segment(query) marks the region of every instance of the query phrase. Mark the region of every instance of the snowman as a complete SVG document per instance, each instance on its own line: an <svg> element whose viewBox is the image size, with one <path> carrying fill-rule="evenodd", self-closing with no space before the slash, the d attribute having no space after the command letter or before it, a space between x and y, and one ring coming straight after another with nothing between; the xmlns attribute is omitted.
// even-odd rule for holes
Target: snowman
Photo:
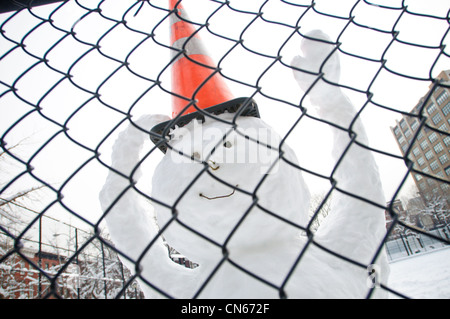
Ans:
<svg viewBox="0 0 450 319"><path fill-rule="evenodd" d="M309 97L321 118L343 128L351 127L351 134L346 130L335 129L332 155L338 163L333 178L335 188L331 212L314 234L309 227L309 192L294 152L272 128L260 118L254 100L246 98L229 100L229 94L220 84L220 74L205 75L213 85L204 89L206 96L219 85L218 93L212 95L220 102L213 107L202 107L202 91L195 89L208 81L190 82L194 98L190 104L178 97L187 95L184 91L177 92L180 114L174 114L173 119L160 115L147 115L135 121L120 134L113 148L111 169L100 195L100 199L111 238L123 261L139 278L141 287L147 298L345 298L386 297L386 291L378 283L386 283L389 271L384 251L379 251L385 234L384 209L379 207L385 202L376 163L371 152L351 142L357 137L359 143L368 143L361 121L352 122L356 113L355 108L339 87L333 84L339 77L339 58L329 37L319 30L306 35L302 43L302 55L293 58L292 69L299 86ZM134 186L140 175L141 150L150 133L154 144L165 153L153 174L151 195L142 194ZM173 46L180 50L175 52L173 68L186 68L188 57L201 59L202 48L190 42L193 38L183 42L175 36ZM173 0L172 22L182 28L189 27L184 9ZM192 269L174 263L169 257L168 245L199 266ZM374 205L359 198L368 198Z"/></svg>

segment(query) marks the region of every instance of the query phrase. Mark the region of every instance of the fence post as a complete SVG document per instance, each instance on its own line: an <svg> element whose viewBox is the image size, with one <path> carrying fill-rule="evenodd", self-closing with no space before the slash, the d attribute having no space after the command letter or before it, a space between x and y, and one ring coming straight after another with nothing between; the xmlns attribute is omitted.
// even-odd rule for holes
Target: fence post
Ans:
<svg viewBox="0 0 450 319"><path fill-rule="evenodd" d="M81 275L81 271L79 263L78 246L78 229L79 228L75 227L75 244L76 262L77 266L79 270L80 275ZM78 285L77 288L77 299L80 299L80 285Z"/></svg>
<svg viewBox="0 0 450 319"><path fill-rule="evenodd" d="M42 256L41 258L42 252L42 216L40 216L39 219L39 230L38 257L39 276L38 279L38 296L40 300L42 297L42 272L41 274L42 268Z"/></svg>
<svg viewBox="0 0 450 319"><path fill-rule="evenodd" d="M419 234L417 237L416 235L416 239L419 243L419 244L421 247L422 248L426 250L424 245L423 244L422 240Z"/></svg>
<svg viewBox="0 0 450 319"><path fill-rule="evenodd" d="M101 243L102 260L103 274L103 278L105 279L106 277L105 257L104 252L104 246L102 241ZM103 280L104 284L104 289L105 299L107 299L107 286L106 281L107 280Z"/></svg>
<svg viewBox="0 0 450 319"><path fill-rule="evenodd" d="M123 265L120 261L119 257L117 255L117 261L119 264L120 269L121 273L122 281L122 286L124 289L125 285L125 279ZM126 289L124 292L124 299L126 299Z"/></svg>
<svg viewBox="0 0 450 319"><path fill-rule="evenodd" d="M411 255L410 253L409 242L407 245L405 242L402 234L400 234L400 237L404 246L408 256Z"/></svg>

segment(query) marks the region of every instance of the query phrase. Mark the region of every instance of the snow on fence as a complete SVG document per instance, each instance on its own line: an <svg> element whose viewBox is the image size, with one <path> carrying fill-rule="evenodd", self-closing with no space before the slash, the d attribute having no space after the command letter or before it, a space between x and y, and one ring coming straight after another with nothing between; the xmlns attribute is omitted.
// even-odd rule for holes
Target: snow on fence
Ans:
<svg viewBox="0 0 450 319"><path fill-rule="evenodd" d="M386 249L389 260L393 261L417 254L425 253L434 251L441 248L447 247L449 245L444 241L438 240L433 237L429 237L425 235L422 235L420 234L399 235L397 239L392 239L386 242ZM444 228L429 231L434 235L442 238L448 240L448 230Z"/></svg>
<svg viewBox="0 0 450 319"><path fill-rule="evenodd" d="M220 278L221 272L234 271L238 280L250 281L257 291L273 291L274 295L283 298L294 296L299 269L305 271L308 285L308 258L314 253L324 258L337 258L351 268L362 269L368 279L373 279L373 264L383 259L385 246L389 260L450 243L442 234L408 222L392 205L411 184L410 174L416 172L437 183L449 184L449 176L438 176L412 163L413 147L421 132L431 130L448 137L448 123L436 127L429 121L426 106L431 99L427 89L449 91L450 84L437 76L450 68L448 1L420 1L348 0L344 1L268 0L241 1L197 0L174 1L184 10L168 9L168 0L100 0L38 1L14 0L0 4L0 170L0 265L2 297L11 298L136 298L145 289L148 297L178 297L178 291L159 276L148 276L145 265L153 263L147 256L158 253L160 241L174 235L172 229L182 234L179 243L162 249L162 253L182 261L193 275L205 268L199 260L178 254L178 248L193 237L211 256L197 255L207 261L216 256L215 263L187 290L189 280L181 279L176 283L187 297L202 297L215 292L207 286ZM249 143L276 153L275 159L269 154L257 183L250 189L214 174L220 167L212 158L219 146L231 148L231 131L240 137L234 121L202 112L203 121L231 124L207 157L177 149L165 139L171 124L156 134L137 122L142 116L162 114L170 119L172 96L181 97L171 89L170 67L188 51L188 46L172 47L169 41L169 30L174 19L193 24L218 67L208 67L222 76L236 97L244 97L243 108L258 104L259 114L281 137L278 141L253 139L249 130L239 134ZM265 256L266 267L244 262L235 256L253 256L255 249L234 256L233 240L239 237L253 212L272 220L257 235L270 234L271 225L281 224L278 235L288 228L295 231L304 242L292 259ZM266 200L258 196L280 165L287 165L290 170L302 172L313 196L308 221L304 223L284 217L276 207L293 208L280 197ZM239 217L220 240L200 224L184 223L183 200L206 177L215 179L212 187L199 193L205 206L226 209L226 199L244 198ZM190 161L202 165L198 174L179 174L168 189L177 196L174 203L152 194L151 178L162 158L161 146L183 156L180 165ZM355 215L339 226L342 234L327 242L320 235L322 222L332 215L333 205L363 206L362 211L386 211L389 221L386 233L376 231ZM131 152L120 158L112 157L115 141L130 124L146 134L144 149L128 171L119 171L114 163L129 159ZM390 129L403 115L419 124L410 135L409 147L402 156ZM347 232L378 240L363 261L343 244ZM351 164L355 148L374 157L378 165L381 183L372 183L371 171ZM332 46L313 71L297 57L306 41L304 53L318 44ZM139 236L139 230L159 209L167 209L172 214L149 237ZM28 265L25 286L32 282L39 287L31 292L7 291L8 283L18 278L12 272L23 273L23 261ZM319 104L332 105L331 109L316 110L314 95L323 85L344 92L348 100L334 101L335 95L321 96ZM117 179L115 196L100 204L99 195L111 174ZM375 288L405 297L383 281L377 285L367 285L359 297L373 297ZM335 129L349 139L333 159L329 156L335 142L330 134ZM327 77L329 70L337 53L341 59L340 78ZM301 188L297 194L290 184L279 183L272 191L291 193L298 199L304 195ZM356 108L346 122L344 112L327 117L347 101ZM87 294L79 294L83 280L104 283ZM128 245L119 234L130 226L135 245ZM389 236L399 226L413 233L393 239ZM142 203L130 201L125 205L119 205L132 191ZM45 267L43 260L62 255L51 269ZM67 249L61 254L55 248L66 234ZM229 173L228 177L248 178L245 169ZM284 147L288 143L299 158L297 164ZM340 179L341 167L346 167L350 185ZM439 224L448 225L448 213L440 211ZM195 96L182 96L188 106L196 104ZM138 221L133 217L144 206L146 217ZM313 76L315 80L301 90L306 80L300 74ZM102 256L94 261L86 257L94 250ZM360 121L364 122L368 140L359 131ZM313 36L318 28L331 39ZM81 277L70 274L74 267L81 267ZM86 229L85 237L76 235L72 229ZM367 182L351 188L352 181L362 181L367 174ZM122 262L131 272L123 276ZM59 221L50 227L45 218ZM271 277L281 268L284 276ZM276 270L269 265L270 259L277 264ZM113 242L108 239L107 231L112 232ZM355 239L350 245L364 245ZM143 172L138 179L137 168Z"/></svg>

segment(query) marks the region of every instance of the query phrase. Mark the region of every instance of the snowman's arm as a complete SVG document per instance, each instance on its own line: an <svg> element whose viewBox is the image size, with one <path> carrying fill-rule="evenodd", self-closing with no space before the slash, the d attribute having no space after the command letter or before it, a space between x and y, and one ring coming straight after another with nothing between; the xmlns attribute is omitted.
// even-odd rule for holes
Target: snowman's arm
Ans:
<svg viewBox="0 0 450 319"><path fill-rule="evenodd" d="M355 197L350 196L344 192L366 198L379 205L385 205L385 200L377 165L373 156L373 152L356 144L353 138L363 145L368 145L368 138L364 127L360 119L356 117L357 111L352 103L339 86L328 83L320 79L314 82L320 76L318 70L321 69L326 79L338 79L340 71L339 57L335 54L331 55L334 46L320 41L304 40L302 46L304 55L294 58L293 63L294 68L309 70L317 72L317 77L294 69L294 75L301 88L307 92L311 102L317 109L320 118L341 127L342 129L330 126L333 134L332 156L336 165L332 177L336 184L337 189L342 190L333 192L331 211L317 232L317 238L329 248L347 256L364 262L368 262L378 247L385 231L384 210L378 206L372 205ZM325 34L319 31L314 31L311 36L331 42ZM326 58L328 62L324 64Z"/></svg>
<svg viewBox="0 0 450 319"><path fill-rule="evenodd" d="M368 146L368 138L362 121L358 118L354 121L357 111L351 102L338 87L330 88L330 92L334 96L326 102L324 98L319 113L322 118L340 126L346 130L332 128L333 136L332 158L336 164L332 178L336 181L336 191L332 193L331 210L317 231L317 241L336 252L366 265L370 264L383 243L386 232L386 225L384 209L386 202L377 164L373 152L357 144L356 141L362 145ZM376 263L381 266L380 280L385 283L390 270L383 249L380 256L378 254Z"/></svg>
<svg viewBox="0 0 450 319"><path fill-rule="evenodd" d="M131 271L139 273L141 277L170 294L185 293L192 290L194 277L199 272L195 269L184 268L170 260L168 253L168 249L158 234L158 229L155 222L152 208L145 200L133 187L139 176L139 169L135 169L140 159L139 153L148 134L147 134L130 124L128 128L121 133L113 146L111 171L109 171L106 182L100 194L100 201L111 238L118 251L124 254L121 258ZM140 118L135 124L144 129L149 129L159 123L169 119L165 116L153 115ZM148 295L157 292L152 289L144 289L147 297L157 297Z"/></svg>

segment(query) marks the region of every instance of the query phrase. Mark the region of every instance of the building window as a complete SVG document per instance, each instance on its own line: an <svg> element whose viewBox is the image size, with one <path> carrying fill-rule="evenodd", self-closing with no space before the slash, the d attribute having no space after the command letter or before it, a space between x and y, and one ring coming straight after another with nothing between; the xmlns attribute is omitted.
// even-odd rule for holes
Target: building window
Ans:
<svg viewBox="0 0 450 319"><path fill-rule="evenodd" d="M434 143L438 138L437 134L434 132L433 133L428 136L430 137L428 137L431 143Z"/></svg>
<svg viewBox="0 0 450 319"><path fill-rule="evenodd" d="M445 164L449 160L447 154L445 154L441 156L440 155L439 159L441 163L441 164Z"/></svg>
<svg viewBox="0 0 450 319"><path fill-rule="evenodd" d="M440 142L434 146L434 150L436 153L437 154L443 151L444 149L441 143Z"/></svg>
<svg viewBox="0 0 450 319"><path fill-rule="evenodd" d="M425 139L424 141L420 143L420 145L423 151L424 150L427 148L428 148L428 143Z"/></svg>
<svg viewBox="0 0 450 319"><path fill-rule="evenodd" d="M445 136L447 137L443 138L443 140L446 146L449 146L450 144L450 136Z"/></svg>
<svg viewBox="0 0 450 319"><path fill-rule="evenodd" d="M443 114L446 116L450 113L450 102L446 104L442 109Z"/></svg>
<svg viewBox="0 0 450 319"><path fill-rule="evenodd" d="M408 148L408 144L405 144L401 146L401 148L403 152L403 154L405 154Z"/></svg>
<svg viewBox="0 0 450 319"><path fill-rule="evenodd" d="M405 140L404 136L402 134L398 139L398 141L400 144L404 142Z"/></svg>
<svg viewBox="0 0 450 319"><path fill-rule="evenodd" d="M434 157L434 152L433 154L432 150L427 151L425 154L425 158L426 156L427 160L429 160Z"/></svg>
<svg viewBox="0 0 450 319"><path fill-rule="evenodd" d="M434 161L431 163L430 162L430 166L433 171L439 168L439 166L436 160Z"/></svg>
<svg viewBox="0 0 450 319"><path fill-rule="evenodd" d="M450 174L450 166L446 168L445 167L445 171L448 177Z"/></svg>
<svg viewBox="0 0 450 319"><path fill-rule="evenodd" d="M417 159L418 164L421 166L425 163L425 161L423 157L421 157Z"/></svg>
<svg viewBox="0 0 450 319"><path fill-rule="evenodd" d="M416 174L415 177L417 181L420 181L422 179L422 175L418 174Z"/></svg>
<svg viewBox="0 0 450 319"><path fill-rule="evenodd" d="M411 131L407 128L405 131L405 135L407 138L411 136Z"/></svg>
<svg viewBox="0 0 450 319"><path fill-rule="evenodd" d="M440 186L443 191L446 191L450 188L448 184L446 183L441 183L441 185Z"/></svg>
<svg viewBox="0 0 450 319"><path fill-rule="evenodd" d="M411 127L414 131L418 128L419 124L417 120L416 120L412 122Z"/></svg>
<svg viewBox="0 0 450 319"><path fill-rule="evenodd" d="M418 137L419 140L423 138L423 132L419 132Z"/></svg>
<svg viewBox="0 0 450 319"><path fill-rule="evenodd" d="M439 127L439 131L440 130L445 132L448 131L446 124L445 123L443 124Z"/></svg>
<svg viewBox="0 0 450 319"><path fill-rule="evenodd" d="M418 147L416 147L413 149L413 153L416 157L419 156L420 152ZM450 136L449 138L449 143L450 141Z"/></svg>
<svg viewBox="0 0 450 319"><path fill-rule="evenodd" d="M397 137L400 133L400 130L398 126L397 125L394 129L394 132Z"/></svg>
<svg viewBox="0 0 450 319"><path fill-rule="evenodd" d="M442 118L440 114L438 113L432 117L432 120L435 125L436 125L442 121Z"/></svg>
<svg viewBox="0 0 450 319"><path fill-rule="evenodd" d="M448 94L446 90L444 90L436 99L436 100L438 104L439 105L440 105L446 101L449 95Z"/></svg>
<svg viewBox="0 0 450 319"><path fill-rule="evenodd" d="M400 122L400 125L403 130L406 128L406 122L403 118Z"/></svg>
<svg viewBox="0 0 450 319"><path fill-rule="evenodd" d="M431 103L427 108L428 115L429 113L430 115L436 111L437 109L436 105L433 103Z"/></svg>

